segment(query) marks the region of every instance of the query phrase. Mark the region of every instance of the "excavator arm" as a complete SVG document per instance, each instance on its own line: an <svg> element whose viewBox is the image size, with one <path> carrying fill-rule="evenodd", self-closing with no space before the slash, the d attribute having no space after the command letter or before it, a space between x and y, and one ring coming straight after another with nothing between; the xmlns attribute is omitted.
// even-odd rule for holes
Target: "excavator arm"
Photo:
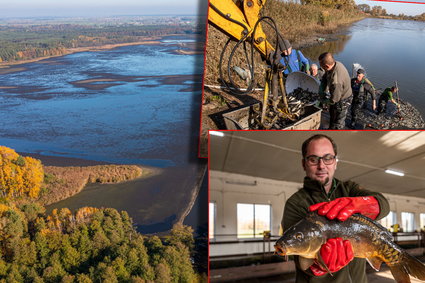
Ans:
<svg viewBox="0 0 425 283"><path fill-rule="evenodd" d="M282 72L284 68L279 62L281 57L275 50L274 46L268 41L266 35L263 30L261 24L264 21L275 29L276 34L281 38L275 23L270 17L260 17L260 12L267 0L209 0L208 21L232 39L238 41L238 43L245 42L251 43L256 50L262 55L268 66L265 77L266 78L260 118L260 124L263 129L270 129L279 119L284 118L294 121L297 117L290 110L288 105ZM253 82L254 66L252 61L252 78L251 82ZM251 83L249 87L245 94L250 91ZM226 44L221 54L223 54L227 44ZM231 58L229 58L229 65L230 67ZM221 58L219 68L221 69ZM222 79L225 85L227 86L226 82ZM279 97L279 90L281 95ZM274 111L267 111L271 109Z"/></svg>
<svg viewBox="0 0 425 283"><path fill-rule="evenodd" d="M266 36L261 26L261 23L257 23L259 19L259 12L267 0L238 0L237 4L231 0L210 0L209 4L208 19L210 23L214 25L226 34L237 41L254 37L252 42L254 46L262 55L266 60L269 56L270 52L274 51L273 46L267 41Z"/></svg>

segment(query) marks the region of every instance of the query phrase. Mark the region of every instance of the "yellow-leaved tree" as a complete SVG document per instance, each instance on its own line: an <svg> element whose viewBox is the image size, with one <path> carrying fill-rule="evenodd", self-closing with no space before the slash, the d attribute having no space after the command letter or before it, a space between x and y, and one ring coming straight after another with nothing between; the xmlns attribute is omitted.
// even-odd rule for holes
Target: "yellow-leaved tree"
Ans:
<svg viewBox="0 0 425 283"><path fill-rule="evenodd" d="M32 198L37 198L44 178L44 173L41 161L30 157L24 157L19 155L12 149L4 146L0 146L0 196L7 197L17 197L26 196Z"/></svg>

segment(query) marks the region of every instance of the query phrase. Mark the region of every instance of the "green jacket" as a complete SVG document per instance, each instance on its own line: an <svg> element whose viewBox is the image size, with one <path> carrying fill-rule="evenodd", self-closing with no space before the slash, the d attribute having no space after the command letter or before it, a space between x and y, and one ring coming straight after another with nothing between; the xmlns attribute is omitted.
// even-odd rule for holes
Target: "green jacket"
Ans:
<svg viewBox="0 0 425 283"><path fill-rule="evenodd" d="M381 100L389 101L393 99L393 91L392 93L391 88L387 88L382 92L381 96Z"/></svg>
<svg viewBox="0 0 425 283"><path fill-rule="evenodd" d="M380 213L376 219L381 219L389 213L389 203L382 194L362 189L355 183L351 181L343 182L334 178L332 188L327 195L322 184L305 176L303 188L291 196L286 203L282 220L282 227L284 231L295 224L307 215L309 206L317 203L330 201L342 197L373 196L378 200L380 208ZM306 282L317 283L326 282L347 283L351 282L358 283L367 282L366 273L366 259L356 258L345 267L331 276L328 274L320 277L314 276L310 270L303 271L299 265L298 255L294 257L296 268L296 283L302 283Z"/></svg>

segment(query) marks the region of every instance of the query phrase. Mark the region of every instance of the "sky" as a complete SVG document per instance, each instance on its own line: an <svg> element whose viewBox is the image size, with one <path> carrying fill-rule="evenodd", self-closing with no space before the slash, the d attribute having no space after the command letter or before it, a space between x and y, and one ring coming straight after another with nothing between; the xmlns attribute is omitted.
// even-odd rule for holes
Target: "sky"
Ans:
<svg viewBox="0 0 425 283"><path fill-rule="evenodd" d="M11 17L54 16L62 17L77 16L93 17L100 16L127 15L197 15L202 11L205 16L208 0L74 0L70 1L52 0L0 0L0 18ZM370 6L381 6L386 9L388 13L398 14L403 13L409 15L417 15L425 13L425 4L400 3L392 2L364 0L355 0L356 4L367 4ZM420 2L425 3L425 0L405 0L411 2ZM396 1L406 1L404 0L393 0ZM202 7L199 6L202 2Z"/></svg>
<svg viewBox="0 0 425 283"><path fill-rule="evenodd" d="M403 0L393 0L396 1L401 1L399 2L376 1L366 0L355 0L356 4L367 4L371 7L376 6L380 6L387 10L387 14L393 14L397 15L402 13L408 15L419 15L425 12L425 0L406 0L406 2ZM406 3L409 2L417 2L415 3Z"/></svg>
<svg viewBox="0 0 425 283"><path fill-rule="evenodd" d="M198 15L199 2L208 0L114 0L74 0L70 1L52 0L0 0L0 17L18 17L41 16L56 16L60 17L79 16L102 16L125 15Z"/></svg>

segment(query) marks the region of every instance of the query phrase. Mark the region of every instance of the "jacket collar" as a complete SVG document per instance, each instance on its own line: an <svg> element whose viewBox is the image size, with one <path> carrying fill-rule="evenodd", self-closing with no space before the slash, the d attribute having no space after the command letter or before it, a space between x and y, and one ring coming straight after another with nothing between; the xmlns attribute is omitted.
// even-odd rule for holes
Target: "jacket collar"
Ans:
<svg viewBox="0 0 425 283"><path fill-rule="evenodd" d="M306 176L304 179L304 187L307 191L316 192L321 192L325 193L325 191L324 187L319 181L315 180L312 179ZM332 187L329 193L331 194L334 191L338 184L339 183L337 179L333 178L332 183Z"/></svg>

